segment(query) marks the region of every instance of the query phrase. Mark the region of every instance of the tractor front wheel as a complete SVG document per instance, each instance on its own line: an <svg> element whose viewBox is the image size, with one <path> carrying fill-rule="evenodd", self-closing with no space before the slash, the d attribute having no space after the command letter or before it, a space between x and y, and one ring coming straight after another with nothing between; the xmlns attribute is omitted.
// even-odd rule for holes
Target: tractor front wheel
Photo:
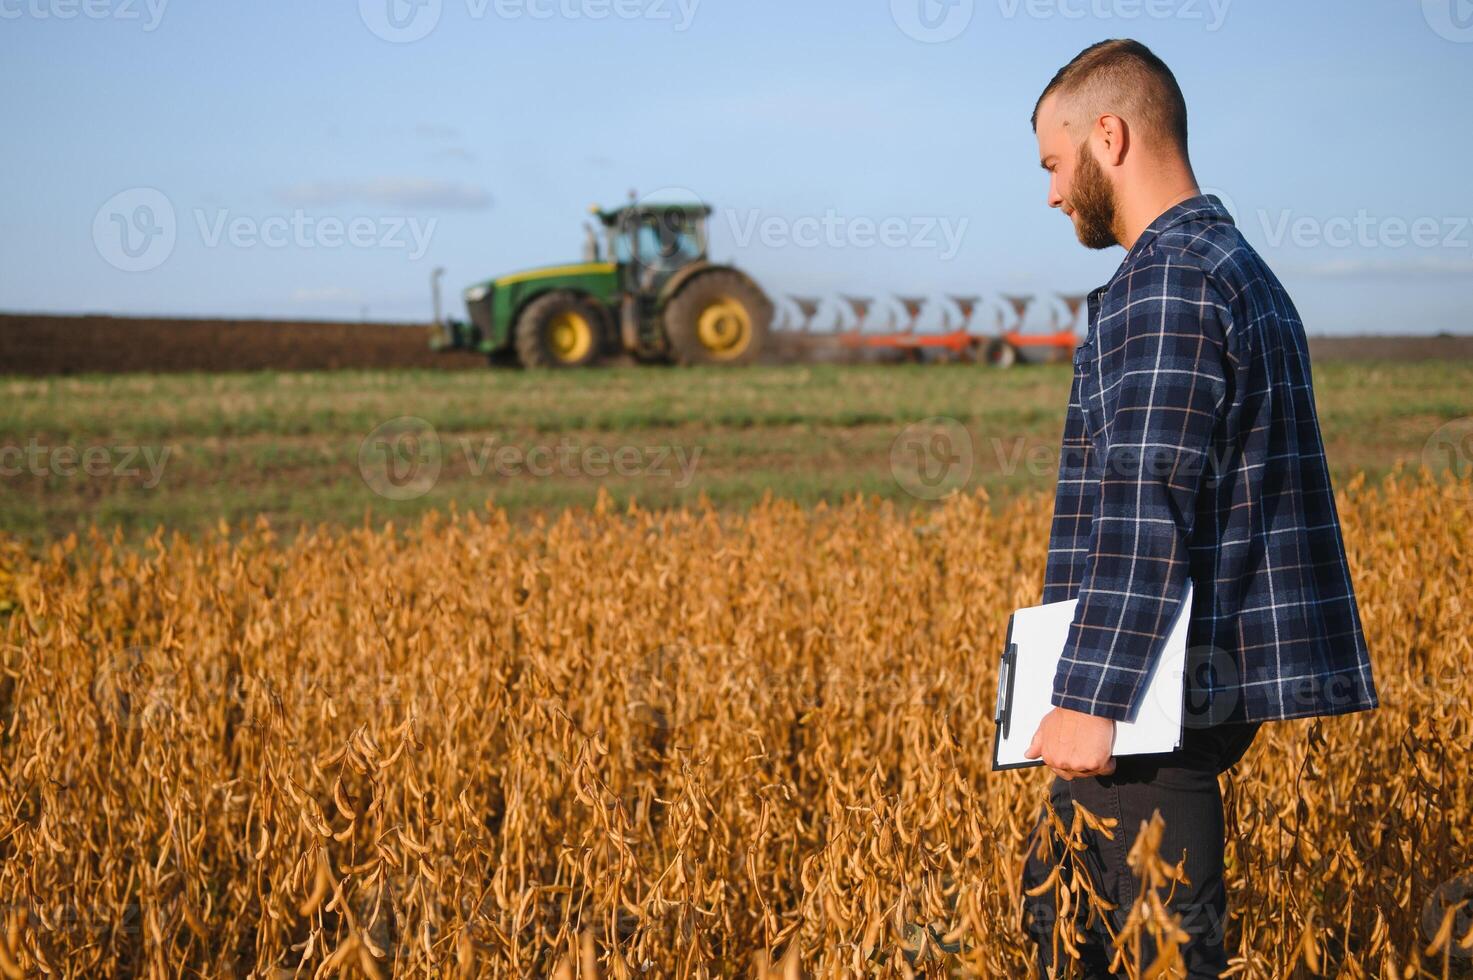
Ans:
<svg viewBox="0 0 1473 980"><path fill-rule="evenodd" d="M598 358L602 344L603 314L592 302L573 292L561 290L541 296L527 305L516 321L515 344L518 357L525 368L548 367L559 368L588 366Z"/></svg>
<svg viewBox="0 0 1473 980"><path fill-rule="evenodd" d="M664 314L665 330L675 359L682 364L749 364L756 360L765 344L773 313L772 303L758 287L739 273L728 270L714 270L699 275L681 288L666 306Z"/></svg>

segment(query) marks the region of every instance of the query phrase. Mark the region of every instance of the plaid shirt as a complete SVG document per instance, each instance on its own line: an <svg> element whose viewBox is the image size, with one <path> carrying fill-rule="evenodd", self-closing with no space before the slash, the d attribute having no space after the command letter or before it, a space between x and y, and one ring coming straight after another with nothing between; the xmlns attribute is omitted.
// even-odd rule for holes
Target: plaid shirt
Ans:
<svg viewBox="0 0 1473 980"><path fill-rule="evenodd" d="M1132 718L1190 575L1194 591L1188 629L1188 725L1329 715L1372 708L1378 704L1315 410L1307 345L1300 319L1283 287L1243 237L1216 197L1202 194L1166 210L1137 240L1110 281L1088 295L1089 334L1075 352L1042 601L1079 600L1055 681L1053 704L1116 720Z"/></svg>

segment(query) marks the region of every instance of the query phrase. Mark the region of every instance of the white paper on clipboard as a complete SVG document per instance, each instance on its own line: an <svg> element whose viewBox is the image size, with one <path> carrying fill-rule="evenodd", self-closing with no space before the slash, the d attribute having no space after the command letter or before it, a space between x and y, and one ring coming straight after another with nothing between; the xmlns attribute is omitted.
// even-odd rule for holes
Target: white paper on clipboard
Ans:
<svg viewBox="0 0 1473 980"><path fill-rule="evenodd" d="M1042 719L1053 707L1051 700L1055 676L1078 603L1077 598L1017 609L1011 616L999 678L996 718L997 728L993 770L1042 765L1041 760L1026 759L1024 755ZM1189 580L1134 721L1115 723L1114 756L1169 752L1180 747L1183 721L1186 642L1192 599L1192 584Z"/></svg>

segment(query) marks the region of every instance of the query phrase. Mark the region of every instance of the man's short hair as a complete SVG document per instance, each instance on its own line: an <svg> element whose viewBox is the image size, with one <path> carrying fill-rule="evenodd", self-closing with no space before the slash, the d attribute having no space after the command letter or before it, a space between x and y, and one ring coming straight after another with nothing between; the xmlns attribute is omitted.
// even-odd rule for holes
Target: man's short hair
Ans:
<svg viewBox="0 0 1473 980"><path fill-rule="evenodd" d="M1128 123L1142 126L1174 144L1185 153L1187 146L1187 116L1184 98L1173 74L1163 61L1144 45L1132 39L1111 39L1096 43L1085 49L1055 74L1038 99L1032 117L1032 125L1036 133L1039 107L1051 93L1074 104L1092 120L1105 113L1118 115Z"/></svg>

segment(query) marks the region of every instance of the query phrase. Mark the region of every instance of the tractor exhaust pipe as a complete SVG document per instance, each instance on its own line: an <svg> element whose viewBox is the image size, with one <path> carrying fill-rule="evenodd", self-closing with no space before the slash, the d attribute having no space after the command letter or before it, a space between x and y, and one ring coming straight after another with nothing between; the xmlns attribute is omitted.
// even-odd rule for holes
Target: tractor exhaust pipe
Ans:
<svg viewBox="0 0 1473 980"><path fill-rule="evenodd" d="M433 324L444 332L445 324L442 315L441 292L440 282L446 270L442 267L435 267L431 274L431 281L433 312Z"/></svg>
<svg viewBox="0 0 1473 980"><path fill-rule="evenodd" d="M458 328L458 324L444 316L441 300L441 279L445 271L444 267L435 267L431 274L431 284L433 311L433 325L430 344L431 350L442 351L461 349L469 347Z"/></svg>

